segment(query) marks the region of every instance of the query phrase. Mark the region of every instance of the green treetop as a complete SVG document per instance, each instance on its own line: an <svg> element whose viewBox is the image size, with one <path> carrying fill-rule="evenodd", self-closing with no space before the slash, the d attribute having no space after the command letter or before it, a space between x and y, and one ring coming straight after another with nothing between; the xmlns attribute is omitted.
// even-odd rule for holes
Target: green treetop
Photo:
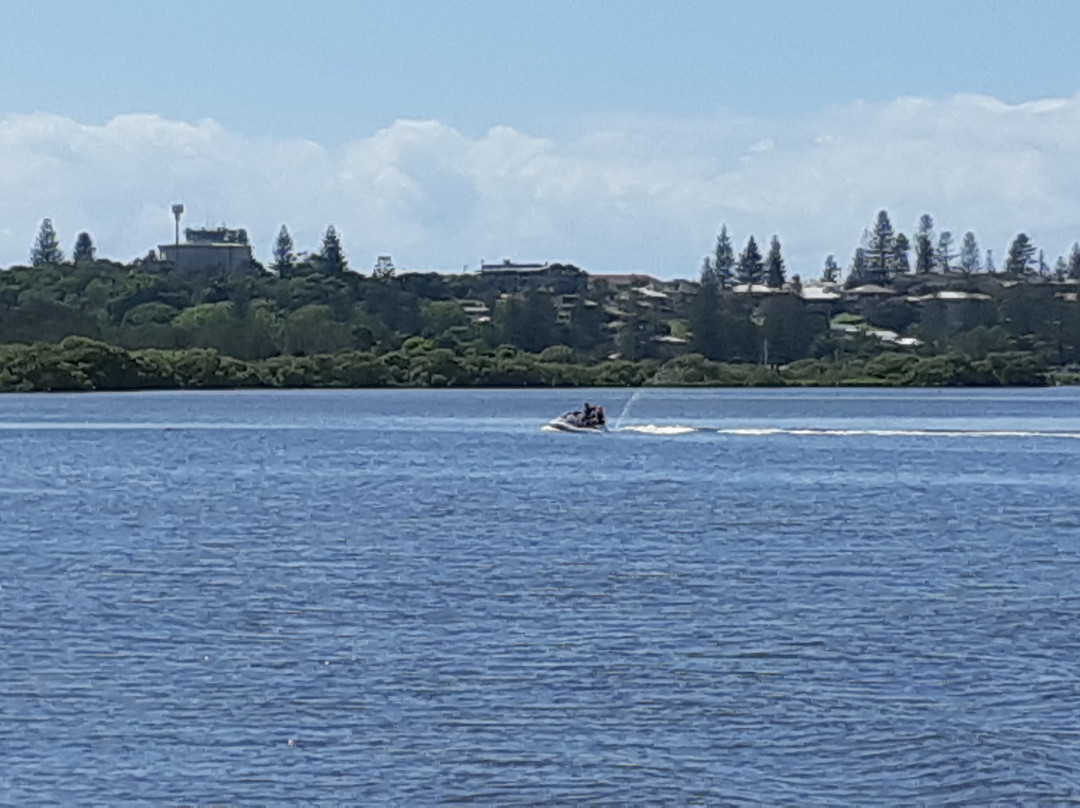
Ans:
<svg viewBox="0 0 1080 808"><path fill-rule="evenodd" d="M40 266L61 263L64 259L63 252L60 247L57 235L49 218L45 218L42 222L36 241L30 255L32 266Z"/></svg>
<svg viewBox="0 0 1080 808"><path fill-rule="evenodd" d="M971 274L981 271L981 267L980 250L975 236L973 232L969 231L964 234L961 244L960 253L959 257L961 270L967 274Z"/></svg>
<svg viewBox="0 0 1080 808"><path fill-rule="evenodd" d="M824 266L821 277L822 280L827 283L835 283L839 279L840 269L833 254L829 254L825 259Z"/></svg>
<svg viewBox="0 0 1080 808"><path fill-rule="evenodd" d="M273 262L270 267L282 277L288 277L295 264L294 242L289 233L286 226L282 224L275 242L273 250Z"/></svg>
<svg viewBox="0 0 1080 808"><path fill-rule="evenodd" d="M73 261L76 263L93 261L95 257L96 249L91 236L88 232L84 231L79 233L73 251Z"/></svg>
<svg viewBox="0 0 1080 808"><path fill-rule="evenodd" d="M1005 272L1014 275L1022 275L1027 273L1032 267L1035 261L1036 248L1027 234L1019 233L1010 244L1005 264Z"/></svg>
<svg viewBox="0 0 1080 808"><path fill-rule="evenodd" d="M748 240L746 246L738 259L738 278L740 282L747 284L761 284L764 278L765 266L759 249L752 234Z"/></svg>
<svg viewBox="0 0 1080 808"><path fill-rule="evenodd" d="M719 282L715 272L713 262L711 256L704 256L699 275L699 281L702 285L711 286L718 286Z"/></svg>
<svg viewBox="0 0 1080 808"><path fill-rule="evenodd" d="M770 243L770 247L766 262L767 270L766 283L771 288L780 288L784 285L785 279L785 264L781 254L781 246L778 236L773 235Z"/></svg>
<svg viewBox="0 0 1080 808"><path fill-rule="evenodd" d="M852 279L862 281L866 279L867 269L866 249L862 247L857 247L853 254L851 263L849 269L849 280Z"/></svg>
<svg viewBox="0 0 1080 808"><path fill-rule="evenodd" d="M935 262L942 272L948 272L952 267L952 262L957 256L953 246L954 240L951 231L945 231L940 232L935 253Z"/></svg>
<svg viewBox="0 0 1080 808"><path fill-rule="evenodd" d="M320 252L318 256L327 274L340 274L348 268L347 260L342 247L339 236L333 224L330 224L325 232Z"/></svg>
<svg viewBox="0 0 1080 808"><path fill-rule="evenodd" d="M713 258L712 266L721 287L722 288L729 282L735 273L736 260L732 243L725 224L723 224L718 236Z"/></svg>
<svg viewBox="0 0 1080 808"><path fill-rule="evenodd" d="M905 273L911 272L907 254L910 248L909 242L906 236L902 233L897 233L893 242L893 250L889 264L890 272L894 274Z"/></svg>
<svg viewBox="0 0 1080 808"><path fill-rule="evenodd" d="M864 253L866 264L866 269L878 279L882 279L886 277L895 252L895 232L886 210L881 210L878 214L875 224L870 234Z"/></svg>
<svg viewBox="0 0 1080 808"><path fill-rule="evenodd" d="M928 214L923 214L919 220L915 236L915 272L922 274L930 272L933 268L934 258L932 242L933 218Z"/></svg>

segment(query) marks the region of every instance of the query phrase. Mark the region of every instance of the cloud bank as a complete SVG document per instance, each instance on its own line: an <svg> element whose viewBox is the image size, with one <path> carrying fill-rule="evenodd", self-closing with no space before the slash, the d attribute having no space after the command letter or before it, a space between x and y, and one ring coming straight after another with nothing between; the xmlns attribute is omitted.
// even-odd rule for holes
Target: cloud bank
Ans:
<svg viewBox="0 0 1080 808"><path fill-rule="evenodd" d="M46 113L0 118L0 267L25 262L42 217L52 217L67 251L81 229L93 233L102 256L127 261L172 238L171 203L185 202L188 226L227 224L248 229L260 259L267 260L279 226L286 223L299 249L316 250L327 223L336 224L354 268L367 272L378 254L391 254L399 267L452 271L503 258L573 262L593 272L639 271L662 277L695 277L721 223L726 223L738 247L753 233L761 243L779 234L791 271L815 278L827 253L844 265L879 208L888 209L896 227L909 233L923 212L958 237L970 229L1000 257L1016 232L1026 231L1054 262L1080 235L1080 94L1010 106L985 96L961 95L943 99L904 97L887 104L852 103L798 119L737 118L698 120L609 119L585 124L573 138L558 142L501 125L473 138L437 121L402 120L335 151L312 141L252 138L232 132L212 120L185 123L151 115L123 115L96 127Z"/></svg>

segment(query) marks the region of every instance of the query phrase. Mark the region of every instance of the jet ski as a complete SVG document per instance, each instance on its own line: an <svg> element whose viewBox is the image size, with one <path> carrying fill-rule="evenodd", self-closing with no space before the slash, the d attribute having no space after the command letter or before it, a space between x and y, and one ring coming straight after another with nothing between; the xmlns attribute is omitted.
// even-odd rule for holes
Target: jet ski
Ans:
<svg viewBox="0 0 1080 808"><path fill-rule="evenodd" d="M606 414L603 406L595 406L585 403L584 408L566 413L553 419L545 427L555 431L577 432L606 432Z"/></svg>

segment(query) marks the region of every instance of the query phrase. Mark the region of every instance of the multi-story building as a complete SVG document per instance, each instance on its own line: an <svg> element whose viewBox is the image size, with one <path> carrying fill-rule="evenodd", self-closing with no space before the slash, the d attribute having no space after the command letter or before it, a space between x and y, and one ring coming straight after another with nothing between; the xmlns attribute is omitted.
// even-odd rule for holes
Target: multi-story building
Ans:
<svg viewBox="0 0 1080 808"><path fill-rule="evenodd" d="M245 229L219 228L188 228L184 230L185 241L158 246L158 260L174 270L181 271L234 273L249 271L254 264L254 255Z"/></svg>

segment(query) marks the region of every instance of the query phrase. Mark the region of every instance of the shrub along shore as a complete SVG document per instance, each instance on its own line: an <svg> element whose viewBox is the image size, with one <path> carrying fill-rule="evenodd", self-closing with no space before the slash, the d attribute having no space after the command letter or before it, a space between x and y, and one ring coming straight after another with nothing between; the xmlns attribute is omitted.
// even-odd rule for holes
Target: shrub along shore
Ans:
<svg viewBox="0 0 1080 808"><path fill-rule="evenodd" d="M1034 386L1078 381L1061 372L1053 373L1029 352L1002 352L975 361L955 352L925 357L904 353L888 353L867 357L804 359L778 366L710 361L699 354L686 354L670 360L571 362L562 351L550 350L536 354L503 345L489 353L458 354L421 338L408 339L401 349L380 355L364 351L246 360L223 355L212 349L127 349L82 337L69 337L56 344L9 344L0 346L0 392L67 391L111 391L147 389L539 387L737 386Z"/></svg>

